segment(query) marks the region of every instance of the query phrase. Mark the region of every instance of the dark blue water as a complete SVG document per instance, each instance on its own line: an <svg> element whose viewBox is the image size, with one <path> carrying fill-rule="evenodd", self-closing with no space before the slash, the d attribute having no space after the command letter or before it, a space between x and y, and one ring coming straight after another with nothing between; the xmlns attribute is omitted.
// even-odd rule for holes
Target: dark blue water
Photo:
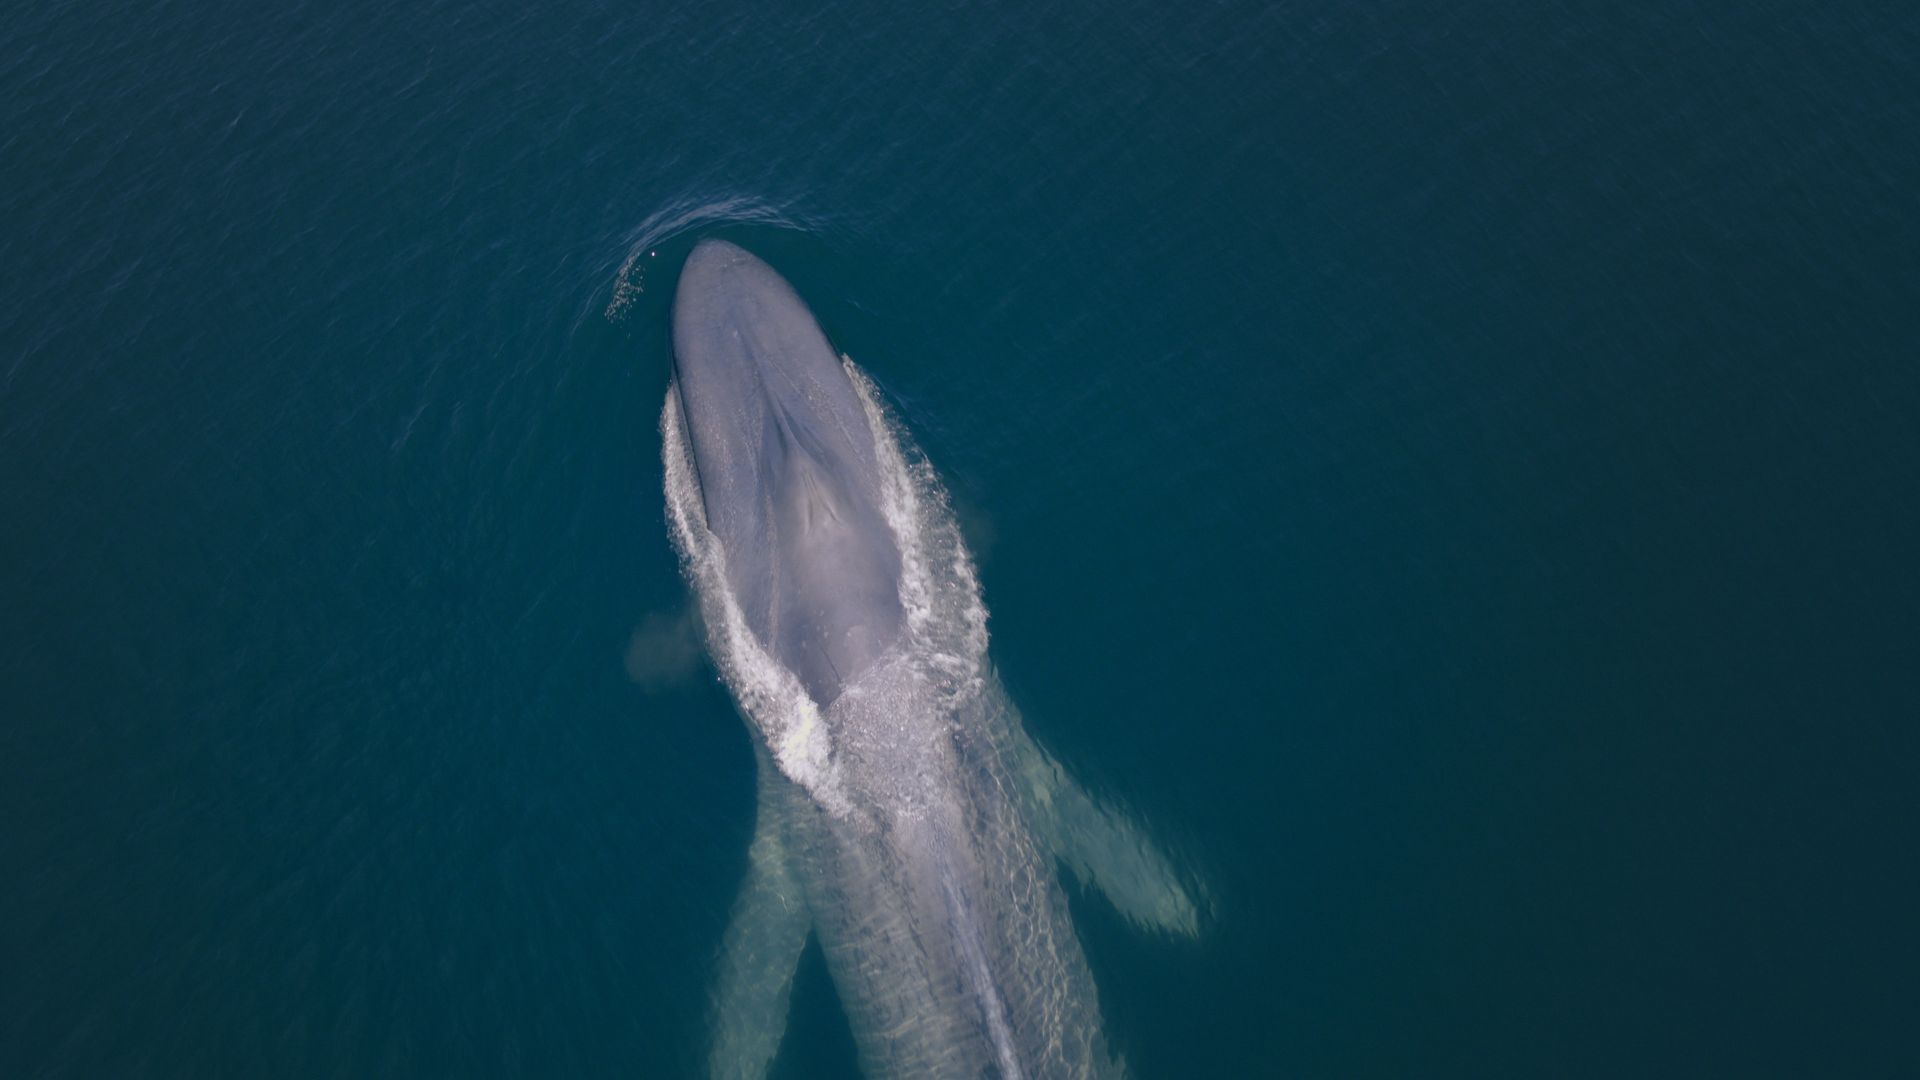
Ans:
<svg viewBox="0 0 1920 1080"><path fill-rule="evenodd" d="M1217 910L1197 945L1141 938L1090 894L1073 900L1112 1038L1139 1076L1893 1075L1916 1072L1914 721L1920 717L1920 375L1920 22L1896 5L1551 3L1482 10L1400 2L885 6L50 3L7 15L0 54L0 1075L38 1077L679 1076L700 1068L707 983L754 813L748 736L708 669L675 651L685 596L664 531L656 424L669 366L664 314L680 259L699 236L726 235L776 263L897 405L950 483L981 559L999 667L1035 731L1096 788L1119 796L1211 883ZM817 954L804 962L782 1076L846 1076L853 1051Z"/></svg>

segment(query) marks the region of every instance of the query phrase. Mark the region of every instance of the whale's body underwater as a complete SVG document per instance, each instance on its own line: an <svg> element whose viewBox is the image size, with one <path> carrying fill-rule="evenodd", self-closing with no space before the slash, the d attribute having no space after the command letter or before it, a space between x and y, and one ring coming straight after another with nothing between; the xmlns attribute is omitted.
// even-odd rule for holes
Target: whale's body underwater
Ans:
<svg viewBox="0 0 1920 1080"><path fill-rule="evenodd" d="M1055 868L1062 860L1139 925L1182 934L1196 931L1197 908L1169 865L1123 818L1076 787L1026 734L986 661L986 616L971 562L937 478L862 374L834 351L804 303L770 266L734 245L706 240L686 260L673 309L675 375L662 418L668 508L677 546L702 607L711 654L757 738L759 809L746 879L721 951L715 989L710 1071L726 1078L763 1076L784 1033L792 975L810 933L817 935L869 1076L990 1077L1117 1076L1123 1069L1102 1034L1096 994Z"/></svg>

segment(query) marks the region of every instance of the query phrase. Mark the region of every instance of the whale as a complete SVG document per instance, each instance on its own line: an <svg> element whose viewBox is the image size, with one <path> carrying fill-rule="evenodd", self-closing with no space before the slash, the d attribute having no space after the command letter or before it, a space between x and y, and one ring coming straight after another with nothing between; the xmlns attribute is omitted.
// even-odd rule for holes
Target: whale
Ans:
<svg viewBox="0 0 1920 1080"><path fill-rule="evenodd" d="M836 350L796 289L766 262L732 242L703 239L684 260L671 309L672 375L660 421L669 529L703 624L708 654L753 737L757 807L743 878L714 958L706 1066L711 1077L763 1077L775 1061L785 1031L795 970L808 942L816 939L856 1045L861 1072L868 1077L1123 1077L1126 1061L1103 1026L1097 989L1071 916L1063 872L1144 930L1169 937L1197 936L1206 905L1204 890L1112 802L1086 791L1027 730L988 657L987 615L976 569L940 477L868 374Z"/></svg>

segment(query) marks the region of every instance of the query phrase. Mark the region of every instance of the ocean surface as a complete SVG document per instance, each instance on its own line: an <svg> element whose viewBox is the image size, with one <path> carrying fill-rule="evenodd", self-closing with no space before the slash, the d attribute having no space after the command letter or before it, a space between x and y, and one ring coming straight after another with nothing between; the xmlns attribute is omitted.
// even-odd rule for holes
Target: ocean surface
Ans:
<svg viewBox="0 0 1920 1080"><path fill-rule="evenodd" d="M47 2L14 5L0 34L0 1077L686 1077L702 1070L707 984L753 823L749 735L693 640L664 513L658 420L669 371L668 306L681 259L700 237L729 237L779 267L898 411L945 478L981 566L997 668L1036 735L1092 787L1121 801L1210 886L1214 908L1197 943L1140 936L1094 895L1069 887L1111 1039L1138 1077L1916 1076L1920 642L1920 19L1902 4L1567 2L1465 7L1384 0L1290 3L662 4ZM816 949L804 960L780 1077L852 1076L851 1038Z"/></svg>

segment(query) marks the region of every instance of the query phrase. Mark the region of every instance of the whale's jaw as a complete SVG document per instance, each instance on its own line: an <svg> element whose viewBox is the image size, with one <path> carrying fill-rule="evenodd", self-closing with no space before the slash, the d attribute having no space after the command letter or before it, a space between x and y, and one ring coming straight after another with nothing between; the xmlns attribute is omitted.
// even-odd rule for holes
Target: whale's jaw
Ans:
<svg viewBox="0 0 1920 1080"><path fill-rule="evenodd" d="M696 247L682 271L673 310L675 378L709 527L723 550L730 585L744 617L769 653L795 673L817 705L827 705L898 637L902 616L899 592L900 554L879 505L881 490L872 432L847 372L811 313L787 282L767 264L731 243L709 239Z"/></svg>

